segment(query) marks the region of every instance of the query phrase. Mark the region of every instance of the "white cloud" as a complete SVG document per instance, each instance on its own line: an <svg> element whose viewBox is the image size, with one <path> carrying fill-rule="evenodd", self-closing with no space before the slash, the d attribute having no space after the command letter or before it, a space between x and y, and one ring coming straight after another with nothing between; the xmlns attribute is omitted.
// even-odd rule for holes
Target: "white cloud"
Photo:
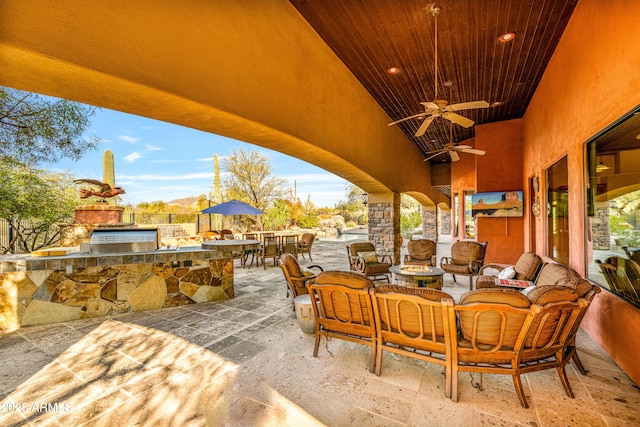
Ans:
<svg viewBox="0 0 640 427"><path fill-rule="evenodd" d="M131 162L129 163L134 162L140 158L144 157L138 152L133 152L131 153L125 157L126 161Z"/></svg>
<svg viewBox="0 0 640 427"><path fill-rule="evenodd" d="M163 151L164 149L160 147L149 144L145 144L146 151Z"/></svg>
<svg viewBox="0 0 640 427"><path fill-rule="evenodd" d="M122 135L118 136L118 138L119 140L127 142L132 144L136 144L137 142L141 140L141 138L138 138L127 135Z"/></svg>

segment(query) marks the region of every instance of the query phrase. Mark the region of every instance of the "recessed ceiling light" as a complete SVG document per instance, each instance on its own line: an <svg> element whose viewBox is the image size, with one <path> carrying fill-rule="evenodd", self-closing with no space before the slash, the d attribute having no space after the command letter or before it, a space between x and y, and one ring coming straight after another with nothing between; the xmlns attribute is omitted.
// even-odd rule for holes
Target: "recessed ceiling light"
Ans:
<svg viewBox="0 0 640 427"><path fill-rule="evenodd" d="M507 33L506 33L501 36L500 36L498 40L503 43L509 42L513 40L515 37L515 33L511 32Z"/></svg>
<svg viewBox="0 0 640 427"><path fill-rule="evenodd" d="M494 102L489 106L494 107L500 106L504 104L504 102L500 101L496 101Z"/></svg>
<svg viewBox="0 0 640 427"><path fill-rule="evenodd" d="M387 73L392 74L398 74L400 71L401 70L397 67L391 67L387 69Z"/></svg>

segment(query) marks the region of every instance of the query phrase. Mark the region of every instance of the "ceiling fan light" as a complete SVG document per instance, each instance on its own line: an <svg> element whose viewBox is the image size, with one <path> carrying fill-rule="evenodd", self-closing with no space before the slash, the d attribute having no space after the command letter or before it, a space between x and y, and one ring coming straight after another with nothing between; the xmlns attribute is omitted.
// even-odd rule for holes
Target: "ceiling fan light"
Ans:
<svg viewBox="0 0 640 427"><path fill-rule="evenodd" d="M387 69L387 73L392 75L400 73L400 68L396 67L390 67Z"/></svg>
<svg viewBox="0 0 640 427"><path fill-rule="evenodd" d="M498 40L503 43L506 43L512 41L515 37L515 33L511 32L507 33L506 33L500 36Z"/></svg>
<svg viewBox="0 0 640 427"><path fill-rule="evenodd" d="M596 172L602 172L602 171L610 169L610 167L606 164L601 161L596 167Z"/></svg>

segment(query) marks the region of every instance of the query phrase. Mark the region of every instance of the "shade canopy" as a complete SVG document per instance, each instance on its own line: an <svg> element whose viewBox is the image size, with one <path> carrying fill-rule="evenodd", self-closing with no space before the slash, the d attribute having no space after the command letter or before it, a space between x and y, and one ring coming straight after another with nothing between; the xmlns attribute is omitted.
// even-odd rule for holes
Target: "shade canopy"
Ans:
<svg viewBox="0 0 640 427"><path fill-rule="evenodd" d="M218 204L214 206L209 207L201 211L202 213L207 214L237 215L247 214L251 215L255 215L264 214L264 212L245 203L234 199L229 201Z"/></svg>

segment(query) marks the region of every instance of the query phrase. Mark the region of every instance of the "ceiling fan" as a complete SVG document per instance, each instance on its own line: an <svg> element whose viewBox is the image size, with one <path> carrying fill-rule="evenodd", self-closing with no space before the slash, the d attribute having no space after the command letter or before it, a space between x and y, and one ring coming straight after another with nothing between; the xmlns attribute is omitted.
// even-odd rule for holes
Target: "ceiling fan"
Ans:
<svg viewBox="0 0 640 427"><path fill-rule="evenodd" d="M448 153L450 157L452 162L456 162L460 159L458 153L459 152L472 154L479 155L484 155L485 151L483 150L475 149L470 146L466 145L458 145L453 142L452 127L452 121L450 124L450 139L448 143L444 145L441 149L431 151L426 153L427 155L432 154L423 161L427 161L444 153Z"/></svg>
<svg viewBox="0 0 640 427"><path fill-rule="evenodd" d="M432 4L429 11L435 19L435 39L434 48L435 54L434 58L435 68L435 99L431 102L420 102L424 107L425 111L421 113L409 116L388 124L391 126L410 119L421 117L426 117L415 134L416 138L424 134L431 123L437 117L442 117L452 122L467 128L473 125L475 122L454 112L457 111L480 108L487 108L491 105L485 101L476 101L453 104L449 105L447 101L438 99L438 42L437 19L441 9Z"/></svg>

